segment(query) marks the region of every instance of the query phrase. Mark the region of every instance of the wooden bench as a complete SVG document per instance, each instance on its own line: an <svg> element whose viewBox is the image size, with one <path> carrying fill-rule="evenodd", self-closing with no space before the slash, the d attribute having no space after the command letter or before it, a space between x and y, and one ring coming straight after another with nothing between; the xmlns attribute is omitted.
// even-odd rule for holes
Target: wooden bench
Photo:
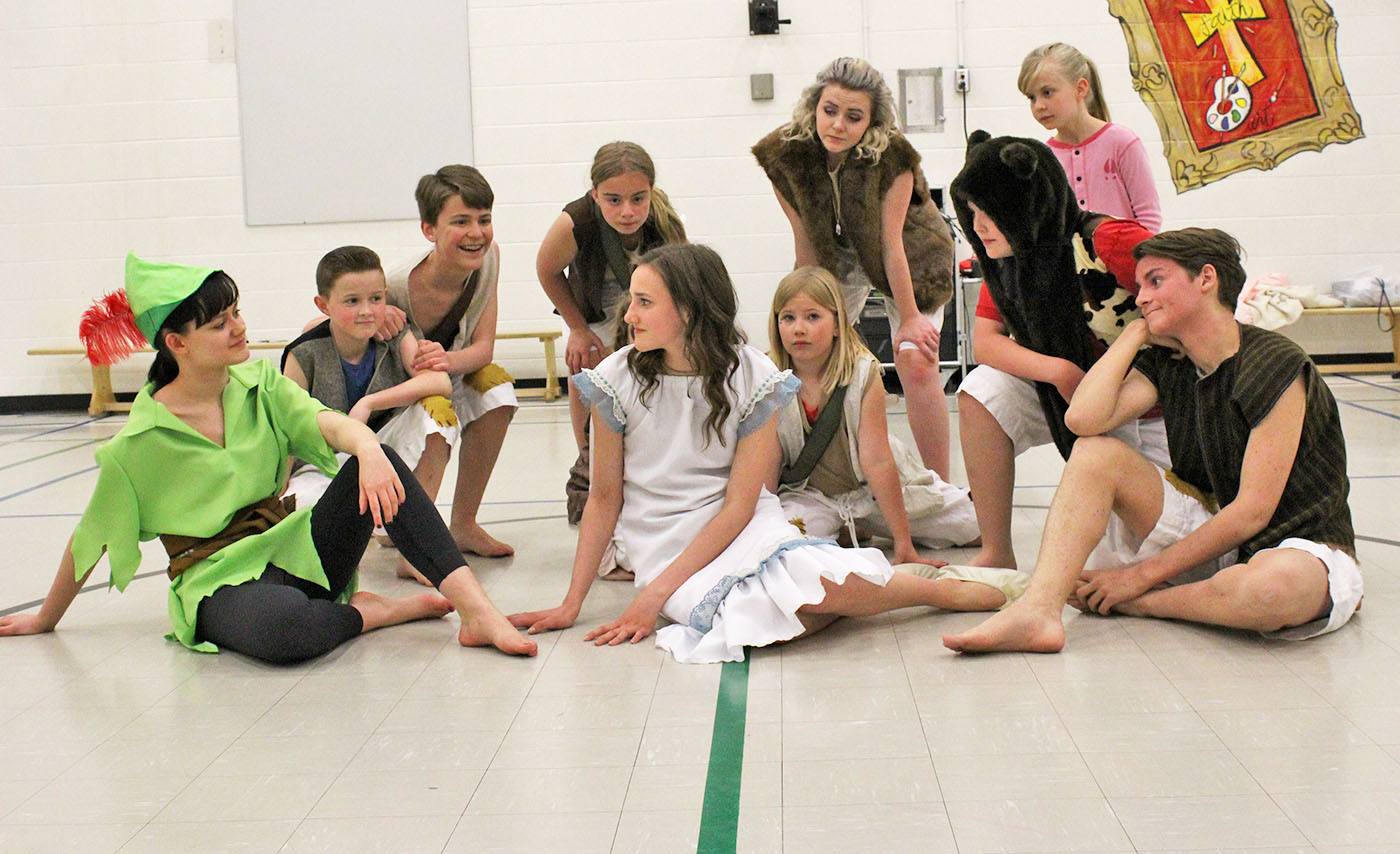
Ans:
<svg viewBox="0 0 1400 854"><path fill-rule="evenodd" d="M497 334L496 340L511 340L534 339L541 341L544 348L546 368L545 385L541 388L516 389L519 397L539 398L545 401L553 401L559 396L555 341L563 334L558 331L506 332ZM129 411L132 404L116 401L112 383L110 365L90 365L92 377L92 392L87 413L94 416ZM26 353L31 356L86 356L85 348L74 346L68 347L31 348ZM249 341L248 345L250 350L281 350L287 345L287 341ZM136 352L153 353L151 348L145 347Z"/></svg>
<svg viewBox="0 0 1400 854"><path fill-rule="evenodd" d="M556 361L556 342L563 334L559 331L497 332L496 341L506 340L537 339L543 344L546 371L543 388L538 389L534 388L516 389L517 396L531 398L537 397L547 402L555 400L559 395L559 388Z"/></svg>
<svg viewBox="0 0 1400 854"><path fill-rule="evenodd" d="M1377 307L1305 308L1302 313L1302 317L1327 317L1368 315L1374 317L1388 314L1391 322L1391 330L1392 360L1387 363L1361 363L1327 364L1318 365L1319 372L1323 374L1362 373L1390 373L1400 371L1400 326L1396 326L1397 314L1395 306Z"/></svg>

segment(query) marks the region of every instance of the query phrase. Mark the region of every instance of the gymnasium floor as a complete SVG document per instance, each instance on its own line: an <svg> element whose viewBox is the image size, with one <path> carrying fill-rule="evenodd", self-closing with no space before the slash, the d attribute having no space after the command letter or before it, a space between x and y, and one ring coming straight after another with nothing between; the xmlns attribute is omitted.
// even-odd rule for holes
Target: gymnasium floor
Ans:
<svg viewBox="0 0 1400 854"><path fill-rule="evenodd" d="M521 661L455 645L455 617L373 633L303 667L271 668L231 654L202 657L165 640L165 586L158 544L147 544L143 573L122 596L106 592L104 562L55 635L0 641L0 851L409 851L695 851L703 830L706 850L770 852L1178 851L1400 852L1400 452L1400 382L1367 377L1333 380L1349 442L1353 513L1367 589L1364 612L1337 634L1294 646L1223 631L1127 618L1070 617L1066 653L959 658L941 647L938 635L981 618L913 610L839 624L810 640L753 652L748 666L677 666L650 644L601 650L580 642L583 631L622 611L631 587L597 583L576 629L541 637L539 658ZM91 453L123 420L45 413L0 418L0 542L11 557L0 577L0 614L42 598L95 478ZM510 432L482 517L492 532L518 546L515 560L473 562L496 602L506 611L554 605L567 583L575 533L564 522L561 483L573 455L566 406L526 403ZM1015 529L1021 564L1029 569L1061 462L1041 448L1021 460ZM362 586L381 592L416 590L392 577L391 553L372 545L361 572Z"/></svg>

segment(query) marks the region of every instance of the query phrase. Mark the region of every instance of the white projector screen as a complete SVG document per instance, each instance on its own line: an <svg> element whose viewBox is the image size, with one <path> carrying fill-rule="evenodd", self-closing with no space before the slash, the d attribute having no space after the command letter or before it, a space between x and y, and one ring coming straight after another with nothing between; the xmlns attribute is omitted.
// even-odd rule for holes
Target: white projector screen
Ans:
<svg viewBox="0 0 1400 854"><path fill-rule="evenodd" d="M444 164L473 162L466 0L359 0L349 3L320 0L236 0L235 25L246 222L255 225L408 219L416 216L412 194L418 178Z"/></svg>

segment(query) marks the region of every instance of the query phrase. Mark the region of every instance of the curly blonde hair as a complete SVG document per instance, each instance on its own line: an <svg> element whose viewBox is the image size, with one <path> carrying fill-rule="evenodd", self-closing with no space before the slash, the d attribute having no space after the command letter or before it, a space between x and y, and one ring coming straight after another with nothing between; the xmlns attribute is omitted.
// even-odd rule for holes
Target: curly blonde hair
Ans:
<svg viewBox="0 0 1400 854"><path fill-rule="evenodd" d="M857 57L841 57L834 60L817 73L815 82L804 90L793 110L792 120L782 127L781 138L788 141L814 139L816 132L816 111L822 92L827 85L835 85L848 90L865 93L870 97L872 106L870 125L853 151L857 157L877 162L889 144L891 137L899 133L893 96L881 74L865 60Z"/></svg>

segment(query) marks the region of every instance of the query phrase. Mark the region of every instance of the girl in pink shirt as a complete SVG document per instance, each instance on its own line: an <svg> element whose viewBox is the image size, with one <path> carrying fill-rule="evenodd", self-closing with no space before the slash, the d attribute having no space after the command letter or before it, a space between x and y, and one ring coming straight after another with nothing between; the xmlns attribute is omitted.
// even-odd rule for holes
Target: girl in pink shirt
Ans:
<svg viewBox="0 0 1400 854"><path fill-rule="evenodd" d="M1093 62L1073 46L1055 41L1032 50L1023 61L1017 87L1029 99L1033 117L1056 134L1047 142L1064 169L1081 209L1136 221L1155 234L1162 226L1160 204L1144 147L1135 133L1123 126L1111 123L1098 72Z"/></svg>

